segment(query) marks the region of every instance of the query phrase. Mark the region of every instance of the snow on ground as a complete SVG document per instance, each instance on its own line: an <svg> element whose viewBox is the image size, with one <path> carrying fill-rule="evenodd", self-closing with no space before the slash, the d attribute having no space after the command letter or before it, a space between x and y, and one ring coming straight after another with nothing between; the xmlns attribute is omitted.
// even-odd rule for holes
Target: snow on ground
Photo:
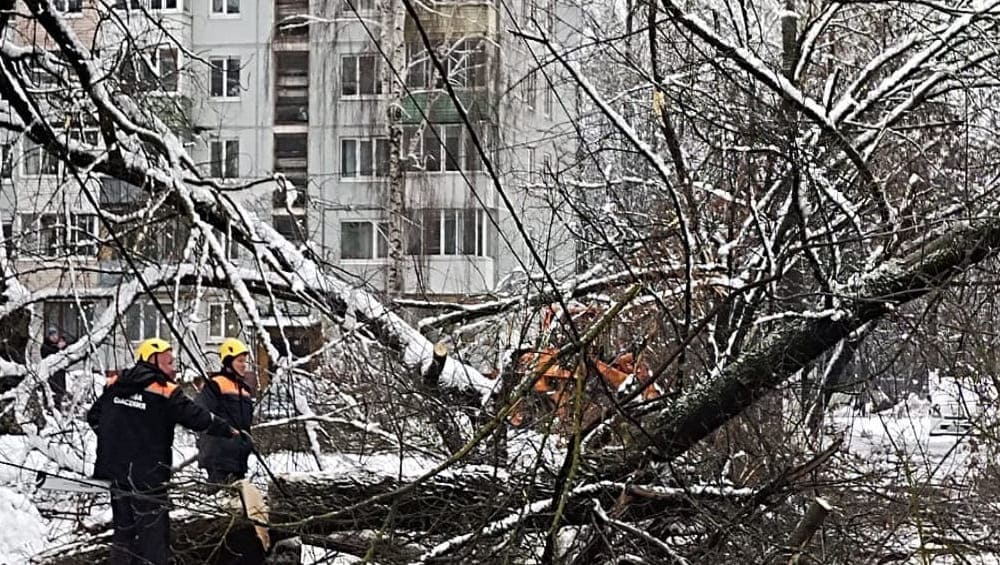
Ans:
<svg viewBox="0 0 1000 565"><path fill-rule="evenodd" d="M10 488L4 487L0 489L0 565L12 565L27 563L31 556L45 548L48 528L47 522L41 515L29 497Z"/></svg>
<svg viewBox="0 0 1000 565"><path fill-rule="evenodd" d="M964 477L975 460L975 450L969 435L947 432L953 420L926 414L886 414L860 415L847 410L839 410L827 419L828 430L832 435L844 438L844 450L873 465L886 467L903 462L907 463L908 471L914 471L923 478L950 476L954 478Z"/></svg>

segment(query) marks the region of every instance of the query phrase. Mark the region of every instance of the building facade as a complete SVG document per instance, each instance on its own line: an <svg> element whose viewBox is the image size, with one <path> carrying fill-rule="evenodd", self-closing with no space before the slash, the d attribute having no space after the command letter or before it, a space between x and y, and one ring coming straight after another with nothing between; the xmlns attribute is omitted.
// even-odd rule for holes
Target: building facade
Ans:
<svg viewBox="0 0 1000 565"><path fill-rule="evenodd" d="M100 55L118 88L149 104L181 135L204 176L233 184L231 193L291 240L311 247L322 260L340 267L344 275L376 292L385 292L391 255L388 233L391 191L401 191L404 248L398 261L402 280L394 295L451 299L494 291L499 284L541 272L534 254L555 274L572 271L574 245L560 228L549 183L575 155L566 108L573 108L573 90L561 88L554 64L510 29L555 36L569 13L551 0L422 3L418 20L407 16L401 38L406 59L402 68L393 68L382 31L388 11L375 0L120 0L112 6L89 0L65 0L58 4L73 30ZM0 206L8 248L16 251L20 271L31 288L83 289L73 301L62 298L44 304L31 324L32 336L53 325L72 338L85 332L94 311L107 305L99 290L121 278L101 273L121 271L122 263L96 213L97 207L124 215L147 194L112 178L78 178L26 138L1 138L3 164ZM242 310L224 291L165 292L158 302L183 311L169 314L192 343L212 345L241 330ZM181 248L184 232L167 220L138 218L127 244L151 261L191 261ZM100 365L120 367L135 341L169 332L161 308L140 302L124 316L120 334ZM52 96L53 123L96 147L102 145L96 129L64 99ZM307 310L261 303L272 323L308 328L316 323ZM402 186L389 183L389 115L401 125ZM34 87L58 93L62 85L49 69L32 69ZM24 21L17 28L26 42L45 34ZM387 79L399 77L406 87L390 95ZM445 70L444 76L430 58L424 35ZM231 247L231 260L246 261L238 248ZM89 268L65 269L68 260ZM464 111L453 101L446 79Z"/></svg>

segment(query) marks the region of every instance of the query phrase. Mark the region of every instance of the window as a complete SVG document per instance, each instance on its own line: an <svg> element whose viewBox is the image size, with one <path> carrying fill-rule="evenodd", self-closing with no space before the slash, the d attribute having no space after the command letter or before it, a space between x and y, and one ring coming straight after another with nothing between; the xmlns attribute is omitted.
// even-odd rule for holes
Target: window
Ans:
<svg viewBox="0 0 1000 565"><path fill-rule="evenodd" d="M82 10L82 0L55 0L53 4L57 11L63 13L80 13Z"/></svg>
<svg viewBox="0 0 1000 565"><path fill-rule="evenodd" d="M537 72L532 71L524 78L523 87L523 95L524 101L529 110L534 111L536 102L537 82Z"/></svg>
<svg viewBox="0 0 1000 565"><path fill-rule="evenodd" d="M341 176L351 178L384 177L388 175L389 161L389 138L375 138L373 139L342 139L341 154Z"/></svg>
<svg viewBox="0 0 1000 565"><path fill-rule="evenodd" d="M114 228L126 251L133 256L152 261L177 261L182 258L190 233L189 227L175 216L146 219L136 223L119 224ZM111 260L123 260L122 249L117 245L110 243L102 252L102 259Z"/></svg>
<svg viewBox="0 0 1000 565"><path fill-rule="evenodd" d="M12 178L13 168L13 145L9 143L0 144L0 179L8 179Z"/></svg>
<svg viewBox="0 0 1000 565"><path fill-rule="evenodd" d="M528 182L532 183L536 182L536 147L528 147Z"/></svg>
<svg viewBox="0 0 1000 565"><path fill-rule="evenodd" d="M346 221L341 223L341 259L373 259L384 258L388 256L388 224L383 222L367 221Z"/></svg>
<svg viewBox="0 0 1000 565"><path fill-rule="evenodd" d="M232 261L235 261L239 259L239 245L233 240L231 228L224 232L217 230L213 230L216 236L223 245L225 252L227 258Z"/></svg>
<svg viewBox="0 0 1000 565"><path fill-rule="evenodd" d="M239 335L241 330L241 324L234 308L228 303L213 303L209 305L209 315L210 321L209 334L209 338L213 340L222 340L231 337L235 337Z"/></svg>
<svg viewBox="0 0 1000 565"><path fill-rule="evenodd" d="M68 344L72 343L87 333L87 329L94 320L95 310L95 305L91 302L61 301L44 302L43 309L43 327L56 327Z"/></svg>
<svg viewBox="0 0 1000 565"><path fill-rule="evenodd" d="M22 229L27 241L28 250L44 257L79 256L96 256L98 246L97 241L98 225L96 216L83 214L45 214L41 215L22 215Z"/></svg>
<svg viewBox="0 0 1000 565"><path fill-rule="evenodd" d="M309 10L309 0L275 0L273 21L276 25L278 38L288 38L294 40L307 40L310 26L308 18ZM359 0L355 0L356 5Z"/></svg>
<svg viewBox="0 0 1000 565"><path fill-rule="evenodd" d="M458 255L491 256L493 227L485 210L470 208L468 209L427 209L411 211L408 216L407 255Z"/></svg>
<svg viewBox="0 0 1000 565"><path fill-rule="evenodd" d="M230 57L226 58L216 58L210 59L211 66L210 87L210 95L213 97L232 98L238 98L240 95L240 58L236 57Z"/></svg>
<svg viewBox="0 0 1000 565"><path fill-rule="evenodd" d="M543 86L543 111L546 116L551 117L553 113L554 101L554 94L552 85L547 82Z"/></svg>
<svg viewBox="0 0 1000 565"><path fill-rule="evenodd" d="M367 95L377 95L382 93L382 87L379 70L379 56L372 54L363 54L361 55L351 55L342 57L341 79L342 95L346 96Z"/></svg>
<svg viewBox="0 0 1000 565"><path fill-rule="evenodd" d="M214 15L238 15L240 12L240 0L212 0L212 8L211 13Z"/></svg>
<svg viewBox="0 0 1000 565"><path fill-rule="evenodd" d="M472 136L463 124L427 124L421 129L417 126L404 127L402 151L404 161L403 165L406 170L445 171L456 171L460 170L473 171L482 170L482 161ZM480 142L486 147L484 135L480 131Z"/></svg>
<svg viewBox="0 0 1000 565"><path fill-rule="evenodd" d="M211 164L211 170L210 175L215 178L227 179L239 178L239 140L232 140L219 140L210 142Z"/></svg>
<svg viewBox="0 0 1000 565"><path fill-rule="evenodd" d="M487 41L481 38L468 38L452 44L442 42L436 46L434 54L441 62L447 79L456 87L482 87L487 85ZM408 58L408 66L407 85L416 88L443 88L444 84L435 64L421 43L412 43L407 46Z"/></svg>
<svg viewBox="0 0 1000 565"><path fill-rule="evenodd" d="M114 7L119 10L140 10L144 4L151 10L157 11L166 10L177 10L179 4L178 0L115 0Z"/></svg>
<svg viewBox="0 0 1000 565"><path fill-rule="evenodd" d="M31 84L37 89L44 90L58 89L65 78L64 68L59 63L59 53L50 52L48 59L49 64L47 68L40 60L43 55L39 54L29 63L29 76Z"/></svg>
<svg viewBox="0 0 1000 565"><path fill-rule="evenodd" d="M130 93L151 92L177 92L179 84L178 59L178 53L176 49L171 47L154 47L137 52L133 51L126 57L122 64L120 76L123 90Z"/></svg>
<svg viewBox="0 0 1000 565"><path fill-rule="evenodd" d="M169 319L164 317L153 302L138 302L131 305L125 312L126 335L131 342L138 342L155 337L167 337L171 335ZM172 315L173 306L161 302L160 304L168 316Z"/></svg>
<svg viewBox="0 0 1000 565"><path fill-rule="evenodd" d="M34 176L47 175L56 175L59 171L59 163L56 157L27 137L23 137L24 151L24 160L25 174Z"/></svg>
<svg viewBox="0 0 1000 565"><path fill-rule="evenodd" d="M177 92L179 84L178 61L178 53L176 49L167 47L162 47L155 50L151 63L151 69L154 74L153 79L156 86L152 89L164 92Z"/></svg>

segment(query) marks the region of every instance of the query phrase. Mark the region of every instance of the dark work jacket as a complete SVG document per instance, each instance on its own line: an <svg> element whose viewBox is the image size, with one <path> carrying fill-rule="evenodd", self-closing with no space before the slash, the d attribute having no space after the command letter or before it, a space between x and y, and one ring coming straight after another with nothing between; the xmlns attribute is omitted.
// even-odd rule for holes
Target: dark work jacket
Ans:
<svg viewBox="0 0 1000 565"><path fill-rule="evenodd" d="M226 423L192 401L175 383L169 382L165 374L152 364L139 361L134 367L125 371L118 377L109 381L102 394L88 412L87 421L97 434L97 457L94 474L95 478L110 480L121 486L138 490L154 489L166 483L171 476L172 452L175 425L179 424L194 431L224 436L230 435L230 428Z"/></svg>
<svg viewBox="0 0 1000 565"><path fill-rule="evenodd" d="M40 350L40 355L43 359L53 354L57 353L60 349L57 344L53 343L46 337L43 340Z"/></svg>
<svg viewBox="0 0 1000 565"><path fill-rule="evenodd" d="M253 415L253 398L250 387L238 376L223 368L223 372L212 374L196 399L197 403L207 409L234 428L243 431L250 431ZM211 471L219 471L244 476L247 471L247 462L252 449L250 443L245 437L214 437L204 434L198 440L199 453L198 458L201 468Z"/></svg>

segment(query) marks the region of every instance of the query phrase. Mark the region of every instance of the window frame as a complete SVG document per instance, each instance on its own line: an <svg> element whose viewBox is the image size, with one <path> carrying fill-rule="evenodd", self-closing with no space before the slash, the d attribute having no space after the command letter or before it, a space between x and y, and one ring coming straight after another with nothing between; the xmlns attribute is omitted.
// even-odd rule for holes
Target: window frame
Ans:
<svg viewBox="0 0 1000 565"><path fill-rule="evenodd" d="M387 178L389 174L390 146L390 138L379 136L377 137L342 137L340 147L340 167L339 176L346 181L364 181L379 180ZM371 174L362 174L363 168L363 144L370 144L369 148L371 160L370 167ZM348 172L346 167L347 163L346 157L349 153L346 148L349 143L354 143L353 156L353 172ZM384 152L380 152L379 148L384 148ZM384 157L384 162L380 159L380 155Z"/></svg>
<svg viewBox="0 0 1000 565"><path fill-rule="evenodd" d="M237 101L241 99L242 81L241 73L242 61L240 56L234 56L229 55L225 56L210 57L208 60L210 64L209 73L209 99L216 101ZM214 93L215 77L216 72L221 73L221 84L222 92L218 95ZM235 72L235 94L230 94L230 87L233 83L230 75ZM232 62L235 62L235 69L231 68Z"/></svg>
<svg viewBox="0 0 1000 565"><path fill-rule="evenodd" d="M55 177L59 176L62 170L62 166L58 157L49 152L42 146L37 144L32 140L25 136L21 139L21 173L23 177L37 179L35 178ZM39 153L39 163L38 170L34 172L29 170L29 154ZM54 171L48 172L50 167L54 165Z"/></svg>
<svg viewBox="0 0 1000 565"><path fill-rule="evenodd" d="M366 52L341 54L340 92L343 99L371 99L383 96L381 73L381 63L380 56L376 53ZM373 92L362 92L361 72L362 66L362 60L373 59ZM354 85L355 93L347 93L345 86L350 83L345 80L345 74L349 68L348 61L353 60L352 68L354 80L350 84Z"/></svg>
<svg viewBox="0 0 1000 565"><path fill-rule="evenodd" d="M228 138L219 138L210 140L209 145L209 177L221 180L231 180L240 178L240 141L238 137L230 137ZM215 159L215 148L218 147L220 160ZM231 166L235 166L235 174L231 175L232 171ZM231 154L235 148L235 156Z"/></svg>
<svg viewBox="0 0 1000 565"><path fill-rule="evenodd" d="M100 227L97 214L84 214L57 212L34 214L21 214L21 232L28 234L30 245L26 247L30 253L44 260L71 258L97 258L101 247L99 239ZM88 235L89 242L80 240L80 233ZM72 227L68 229L64 221L67 217ZM83 220L86 224L82 225L79 220Z"/></svg>
<svg viewBox="0 0 1000 565"><path fill-rule="evenodd" d="M237 19L242 17L242 0L210 0L211 2L209 9L209 17L213 19ZM238 10L234 12L230 12L230 2L235 1ZM220 10L216 11L216 1L218 1L220 5Z"/></svg>
<svg viewBox="0 0 1000 565"><path fill-rule="evenodd" d="M531 113L535 113L537 109L537 80L538 78L536 70L532 70L524 77L523 100L526 106Z"/></svg>
<svg viewBox="0 0 1000 565"><path fill-rule="evenodd" d="M80 334L93 324L96 313L97 303L89 300L63 300L47 300L42 303L42 315L43 327L55 326L68 344L76 341L81 336L69 334L68 314L76 314L72 322ZM56 315L51 316L53 310L57 310Z"/></svg>
<svg viewBox="0 0 1000 565"><path fill-rule="evenodd" d="M161 45L156 47L149 61L151 69L156 75L155 79L157 88L152 92L156 94L172 95L180 93L182 89L181 59L182 55L181 51L174 46L166 45ZM173 52L174 58L174 66L172 73L173 88L168 90L164 88L163 52Z"/></svg>
<svg viewBox="0 0 1000 565"><path fill-rule="evenodd" d="M209 324L207 335L210 342L220 342L231 337L238 337L242 332L242 322L236 310L230 302L213 301L208 303ZM216 322L218 322L218 330L222 333L216 333Z"/></svg>
<svg viewBox="0 0 1000 565"><path fill-rule="evenodd" d="M0 182L11 181L13 177L15 160L14 155L14 142L4 142L0 144Z"/></svg>
<svg viewBox="0 0 1000 565"><path fill-rule="evenodd" d="M472 139L471 133L464 123L426 123L421 126L404 126L403 130L401 154L400 159L404 171L431 173L453 173L457 172L472 173L481 172L485 167ZM421 167L417 168L409 157L413 138L418 132L417 142L413 147L415 154L422 159ZM449 149L449 139L455 140L448 135L458 130L457 145L458 155ZM478 133L480 140L488 150L486 142L486 131L480 126ZM426 152L425 143L429 141L435 144L436 150L431 153ZM428 156L437 163L434 168L427 168ZM437 132L428 131L431 127Z"/></svg>
<svg viewBox="0 0 1000 565"><path fill-rule="evenodd" d="M388 259L388 221L375 219L346 219L340 221L340 260L350 262L363 262L380 261ZM345 256L344 248L345 236L344 238L345 228L349 225L355 225L364 226L369 232L370 252L365 256Z"/></svg>
<svg viewBox="0 0 1000 565"><path fill-rule="evenodd" d="M470 208L429 208L413 210L408 220L407 239L404 254L430 257L491 257L490 237L493 232L487 211L478 207ZM466 233L471 225L473 235L467 239ZM415 246L413 240L415 234L419 234L419 240ZM432 236L436 241L430 243L428 236ZM419 214L420 222L414 221Z"/></svg>
<svg viewBox="0 0 1000 565"><path fill-rule="evenodd" d="M131 343L136 344L153 337L168 338L171 334L169 320L174 314L173 304L162 304L168 314L167 318L163 316L152 302L148 300L139 300L130 305L122 315L125 336ZM138 323L138 337L133 337L132 331L133 321ZM149 315L153 318L153 329L146 326L150 320ZM153 333L147 333L152 329Z"/></svg>
<svg viewBox="0 0 1000 565"><path fill-rule="evenodd" d="M55 11L61 14L65 17L77 17L82 14L83 0L53 0L53 7Z"/></svg>
<svg viewBox="0 0 1000 565"><path fill-rule="evenodd" d="M446 76L454 88L473 89L489 87L490 43L485 36L471 36L455 41L440 41L433 46L435 54L439 54L441 62L445 69L445 77L440 76L430 54L421 42L407 42L407 63L405 81L406 87L429 90L440 90L445 88L444 81ZM454 81L453 76L461 70L463 81ZM469 59L479 57L483 60ZM473 65L470 72L470 60Z"/></svg>
<svg viewBox="0 0 1000 565"><path fill-rule="evenodd" d="M183 0L117 0L113 0L112 9L120 11L129 12L140 11L146 9L152 12L161 13L181 13L183 10ZM161 2L161 6L172 1L175 3L175 7L153 7L153 1Z"/></svg>

